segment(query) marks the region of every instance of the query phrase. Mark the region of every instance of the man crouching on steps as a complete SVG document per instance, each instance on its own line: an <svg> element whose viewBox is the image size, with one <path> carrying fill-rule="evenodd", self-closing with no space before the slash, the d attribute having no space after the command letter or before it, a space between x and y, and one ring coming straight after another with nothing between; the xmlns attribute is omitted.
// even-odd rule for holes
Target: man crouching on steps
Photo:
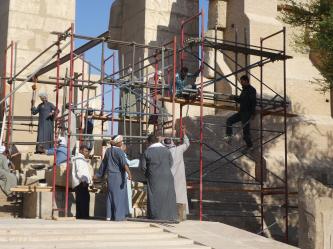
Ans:
<svg viewBox="0 0 333 249"><path fill-rule="evenodd" d="M92 180L91 176L89 172L89 165L88 161L89 153L88 147L85 145L81 145L78 155L73 158L72 165L72 179L73 187L75 191L76 203L76 219L89 219L89 207L90 197L88 189L89 184L91 184Z"/></svg>

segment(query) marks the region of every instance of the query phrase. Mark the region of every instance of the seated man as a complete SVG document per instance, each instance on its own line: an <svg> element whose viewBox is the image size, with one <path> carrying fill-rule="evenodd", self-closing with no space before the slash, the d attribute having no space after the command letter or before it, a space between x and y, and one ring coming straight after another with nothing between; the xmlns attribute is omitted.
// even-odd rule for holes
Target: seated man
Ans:
<svg viewBox="0 0 333 249"><path fill-rule="evenodd" d="M67 159L67 143L65 138L63 137L58 137L58 144L56 150L56 165L59 166L64 163L66 163ZM45 154L48 155L54 155L54 148L50 148L47 150L45 150Z"/></svg>
<svg viewBox="0 0 333 249"><path fill-rule="evenodd" d="M11 172L13 171L9 168L8 163L7 153L5 147L6 146L0 146L0 187L7 197L12 197L13 195L12 191L10 189L17 186L17 179L16 175Z"/></svg>
<svg viewBox="0 0 333 249"><path fill-rule="evenodd" d="M189 98L193 97L193 93L196 97L197 93L198 92L188 91L185 90L195 90L197 89L194 81L191 83L188 82L188 79L191 78L196 78L199 74L201 70L199 69L196 73L192 74L188 73L188 68L186 67L182 67L180 73L177 73L176 76L175 84L176 86L176 94L175 94L177 98ZM172 96L173 89L172 82L171 83L170 90Z"/></svg>

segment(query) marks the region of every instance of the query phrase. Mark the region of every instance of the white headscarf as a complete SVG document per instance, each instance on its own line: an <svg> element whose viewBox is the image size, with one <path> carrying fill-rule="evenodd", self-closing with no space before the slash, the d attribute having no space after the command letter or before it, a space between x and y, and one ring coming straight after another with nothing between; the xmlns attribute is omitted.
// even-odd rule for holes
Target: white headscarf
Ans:
<svg viewBox="0 0 333 249"><path fill-rule="evenodd" d="M6 148L6 147L1 145L0 148L0 153L1 153L5 152Z"/></svg>
<svg viewBox="0 0 333 249"><path fill-rule="evenodd" d="M59 144L65 146L67 146L67 143L65 137L59 136L61 137L58 137Z"/></svg>

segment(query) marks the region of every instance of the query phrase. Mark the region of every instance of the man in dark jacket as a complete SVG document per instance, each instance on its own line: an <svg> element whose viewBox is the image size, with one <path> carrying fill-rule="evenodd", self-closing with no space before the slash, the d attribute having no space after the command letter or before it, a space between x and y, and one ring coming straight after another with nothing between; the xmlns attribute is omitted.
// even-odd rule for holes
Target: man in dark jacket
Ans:
<svg viewBox="0 0 333 249"><path fill-rule="evenodd" d="M252 148L253 144L251 140L250 129L250 119L254 119L255 115L256 105L256 89L250 85L248 76L244 75L240 79L243 90L239 96L231 96L231 99L233 99L241 105L239 111L228 118L226 123L226 135L225 140L230 141L232 134L232 126L234 123L241 122L243 129L243 138L248 148Z"/></svg>

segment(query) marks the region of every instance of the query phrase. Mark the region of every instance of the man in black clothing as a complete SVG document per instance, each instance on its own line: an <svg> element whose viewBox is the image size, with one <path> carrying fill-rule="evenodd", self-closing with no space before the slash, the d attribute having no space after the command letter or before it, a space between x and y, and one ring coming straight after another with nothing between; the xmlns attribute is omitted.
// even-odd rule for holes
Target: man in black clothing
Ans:
<svg viewBox="0 0 333 249"><path fill-rule="evenodd" d="M240 79L243 90L239 96L232 96L230 97L241 105L239 111L228 118L226 124L226 135L225 140L230 141L232 134L232 126L233 124L241 121L243 129L243 138L248 148L252 148L253 144L251 140L250 129L250 119L254 119L255 115L256 105L256 89L250 85L248 76L243 75Z"/></svg>

